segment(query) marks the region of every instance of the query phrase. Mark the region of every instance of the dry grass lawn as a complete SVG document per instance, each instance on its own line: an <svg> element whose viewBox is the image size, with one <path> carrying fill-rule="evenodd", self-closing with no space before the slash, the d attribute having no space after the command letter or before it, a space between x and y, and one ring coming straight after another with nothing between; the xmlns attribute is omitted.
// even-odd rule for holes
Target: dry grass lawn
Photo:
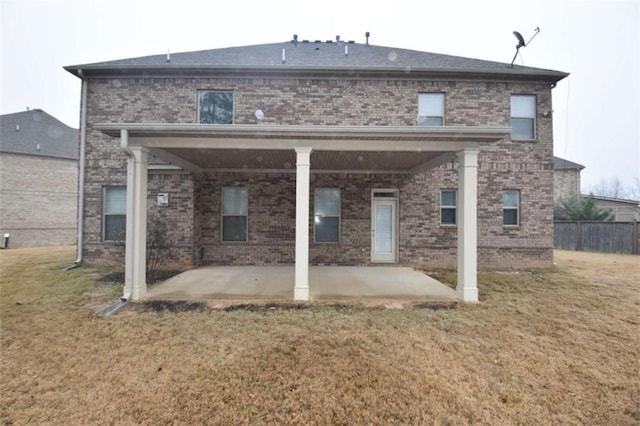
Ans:
<svg viewBox="0 0 640 426"><path fill-rule="evenodd" d="M63 272L58 269L74 259L73 247L0 251L1 358L0 363L0 421L5 424L327 424L640 424L640 257L616 255L556 252L557 268L548 272L482 274L480 278L481 303L440 310L411 308L390 310L354 305L350 307L313 304L305 309L168 312L145 311L138 305L112 317L95 317L92 312L114 300L122 289L97 282L97 274L85 267Z"/></svg>

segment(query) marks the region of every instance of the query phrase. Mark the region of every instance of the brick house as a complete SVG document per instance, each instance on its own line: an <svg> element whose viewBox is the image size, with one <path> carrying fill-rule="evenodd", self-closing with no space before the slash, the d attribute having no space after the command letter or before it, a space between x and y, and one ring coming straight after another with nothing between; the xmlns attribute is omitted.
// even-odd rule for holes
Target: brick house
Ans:
<svg viewBox="0 0 640 426"><path fill-rule="evenodd" d="M559 204L563 200L574 198L579 198L581 194L580 173L585 167L584 166L559 157L553 157L554 171L554 200L555 204Z"/></svg>
<svg viewBox="0 0 640 426"><path fill-rule="evenodd" d="M9 233L9 248L18 248L75 244L77 240L78 158L78 130L68 126L42 110L34 109L0 116L0 238Z"/></svg>
<svg viewBox="0 0 640 426"><path fill-rule="evenodd" d="M553 232L553 155L551 90L567 73L345 41L299 41L296 36L289 42L144 57L65 67L82 79L83 231L79 260L94 261L122 256L118 240L126 231L126 297L139 298L145 295L145 232L148 212L162 215L170 225L172 242L178 254L175 260L189 267L207 264L249 265L295 264L295 299L308 300L308 265L372 265L398 263L412 266L458 268L458 294L463 300L477 301L477 263L487 268L546 267L552 264Z"/></svg>

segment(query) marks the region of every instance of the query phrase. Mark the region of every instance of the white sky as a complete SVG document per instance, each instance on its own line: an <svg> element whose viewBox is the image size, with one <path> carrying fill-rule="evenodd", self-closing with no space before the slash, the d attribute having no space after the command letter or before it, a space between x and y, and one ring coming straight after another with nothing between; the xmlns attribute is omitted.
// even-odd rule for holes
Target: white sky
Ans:
<svg viewBox="0 0 640 426"><path fill-rule="evenodd" d="M333 0L306 1L278 0L237 0L229 2L182 0L112 0L62 1L0 0L1 61L0 114L6 114L39 107L72 127L79 127L80 80L63 70L62 66L165 53L286 41L297 33L300 39L334 39L337 34L343 39L364 42L364 32L371 31L371 44L449 54L510 63L517 42L511 31L518 30L528 41L537 26L542 30L530 45L521 50L524 65L570 72L571 76L559 83L553 92L554 112L555 154L586 166L582 173L582 189L587 191L603 179L620 178L626 186L640 175L640 68L640 1L607 1L461 1L396 0L388 2Z"/></svg>

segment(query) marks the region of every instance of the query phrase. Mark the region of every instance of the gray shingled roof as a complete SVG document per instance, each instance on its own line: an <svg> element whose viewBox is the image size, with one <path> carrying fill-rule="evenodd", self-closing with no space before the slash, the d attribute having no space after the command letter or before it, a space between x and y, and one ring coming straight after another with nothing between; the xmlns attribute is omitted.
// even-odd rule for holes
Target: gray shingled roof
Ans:
<svg viewBox="0 0 640 426"><path fill-rule="evenodd" d="M585 168L585 166L554 156L553 158L554 162L554 170L581 170Z"/></svg>
<svg viewBox="0 0 640 426"><path fill-rule="evenodd" d="M172 53L168 62L166 54L149 56L65 67L69 71L79 76L78 69L87 75L106 73L122 73L135 71L153 71L165 73L187 69L194 70L260 70L277 71L372 72L393 72L407 74L419 73L452 74L475 74L519 78L529 77L555 82L569 75L562 72L522 66L511 66L507 63L501 63L441 54L347 42L292 42L287 42L178 53ZM284 49L285 61L282 60Z"/></svg>
<svg viewBox="0 0 640 426"><path fill-rule="evenodd" d="M73 129L42 110L34 109L0 116L0 152L4 152L72 159L78 159L79 133L77 129Z"/></svg>

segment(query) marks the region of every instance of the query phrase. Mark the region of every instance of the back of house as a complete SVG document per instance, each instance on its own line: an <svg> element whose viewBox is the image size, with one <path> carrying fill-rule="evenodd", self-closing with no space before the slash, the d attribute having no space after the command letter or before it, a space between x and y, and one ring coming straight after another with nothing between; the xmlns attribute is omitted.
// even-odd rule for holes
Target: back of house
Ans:
<svg viewBox="0 0 640 426"><path fill-rule="evenodd" d="M160 217L168 226L175 264L190 267L206 264L255 265L281 264L342 265L400 264L430 268L470 267L475 275L475 257L481 268L534 268L551 266L553 243L553 153L551 89L567 74L561 72L341 40L300 40L295 36L287 42L153 56L65 67L83 80L84 149L82 258L90 262L122 258L127 226L141 227L140 218Z"/></svg>

